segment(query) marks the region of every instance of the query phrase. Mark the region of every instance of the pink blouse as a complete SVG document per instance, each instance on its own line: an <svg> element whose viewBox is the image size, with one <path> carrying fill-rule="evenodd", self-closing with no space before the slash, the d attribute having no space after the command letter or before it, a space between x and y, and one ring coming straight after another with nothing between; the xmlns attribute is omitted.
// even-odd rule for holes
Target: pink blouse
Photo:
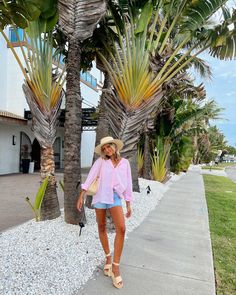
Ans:
<svg viewBox="0 0 236 295"><path fill-rule="evenodd" d="M109 204L113 204L113 198L114 190L118 194L120 198L124 198L127 201L132 201L133 197L132 196L132 181L130 164L128 160L124 158L122 158L116 167L114 167L112 161L103 159L101 157L96 160L90 170L86 180L81 186L85 190L85 192L98 175L99 179L99 185L97 193L93 197L92 205L98 202Z"/></svg>

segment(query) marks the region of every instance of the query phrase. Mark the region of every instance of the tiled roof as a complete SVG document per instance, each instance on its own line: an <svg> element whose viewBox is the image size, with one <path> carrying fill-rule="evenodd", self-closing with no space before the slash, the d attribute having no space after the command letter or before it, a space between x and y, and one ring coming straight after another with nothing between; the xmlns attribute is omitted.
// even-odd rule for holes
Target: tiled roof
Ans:
<svg viewBox="0 0 236 295"><path fill-rule="evenodd" d="M28 121L23 117L18 115L7 111L4 111L0 110L0 116L10 118L21 120Z"/></svg>

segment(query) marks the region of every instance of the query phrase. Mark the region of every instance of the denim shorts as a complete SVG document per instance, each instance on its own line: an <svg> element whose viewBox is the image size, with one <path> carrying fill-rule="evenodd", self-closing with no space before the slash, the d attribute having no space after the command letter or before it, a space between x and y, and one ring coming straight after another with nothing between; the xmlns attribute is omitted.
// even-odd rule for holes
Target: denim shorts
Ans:
<svg viewBox="0 0 236 295"><path fill-rule="evenodd" d="M109 209L116 206L122 206L122 204L121 199L116 192L114 192L114 203L112 204L108 204L99 202L94 204L93 203L93 207L96 209Z"/></svg>

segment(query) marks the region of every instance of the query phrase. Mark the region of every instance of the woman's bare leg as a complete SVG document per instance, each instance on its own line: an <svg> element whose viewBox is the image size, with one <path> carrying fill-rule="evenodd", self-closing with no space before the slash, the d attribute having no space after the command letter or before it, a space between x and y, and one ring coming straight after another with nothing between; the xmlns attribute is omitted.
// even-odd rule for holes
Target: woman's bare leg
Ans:
<svg viewBox="0 0 236 295"><path fill-rule="evenodd" d="M96 218L98 227L98 231L101 244L105 253L106 254L110 253L108 238L106 230L106 209L95 209L96 214ZM106 257L106 264L111 264L111 256L107 256L109 257Z"/></svg>
<svg viewBox="0 0 236 295"><path fill-rule="evenodd" d="M125 231L125 221L122 206L116 206L109 209L110 211L111 216L115 226L116 232L116 234L114 244L114 255L113 260L115 263L119 263L120 261L121 256L123 248L124 243ZM112 266L112 270L115 276L116 277L120 275L119 268L120 267L113 264Z"/></svg>

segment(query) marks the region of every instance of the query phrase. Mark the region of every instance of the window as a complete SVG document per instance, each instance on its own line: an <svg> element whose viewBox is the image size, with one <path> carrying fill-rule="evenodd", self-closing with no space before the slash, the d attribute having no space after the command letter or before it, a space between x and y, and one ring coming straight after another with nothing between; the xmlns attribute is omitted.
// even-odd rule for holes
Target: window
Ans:
<svg viewBox="0 0 236 295"><path fill-rule="evenodd" d="M90 73L86 72L82 72L82 70L80 75L81 79L88 83L93 87L96 88L97 86L97 79L93 77Z"/></svg>
<svg viewBox="0 0 236 295"><path fill-rule="evenodd" d="M23 41L23 29L17 28L19 29L15 29L11 27L9 29L9 39L12 43L16 42Z"/></svg>

